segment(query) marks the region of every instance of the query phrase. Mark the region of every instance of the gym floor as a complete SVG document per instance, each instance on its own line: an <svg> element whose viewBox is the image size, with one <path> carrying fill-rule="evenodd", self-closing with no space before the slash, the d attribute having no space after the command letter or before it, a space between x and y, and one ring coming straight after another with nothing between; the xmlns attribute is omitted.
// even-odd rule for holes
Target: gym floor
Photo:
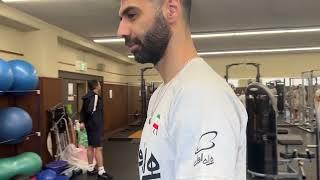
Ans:
<svg viewBox="0 0 320 180"><path fill-rule="evenodd" d="M104 149L105 157L105 162L107 170L115 177L115 180L139 180L138 172L137 159L137 155L139 144L139 142L135 141L110 141L105 143ZM311 144L315 144L315 136L312 134L304 131L294 127L289 128L285 128L289 130L289 135L300 135L304 141L304 145L300 146L291 146L289 149L291 150L296 149L299 151L304 151L306 145ZM307 179L314 180L316 179L316 165L315 161L310 163L305 161L305 170L307 177ZM76 180L95 179L94 177L88 177L86 175L75 178ZM284 146L278 145L278 153L284 150ZM249 178L248 178L248 180L254 180ZM280 170L283 167L279 167Z"/></svg>
<svg viewBox="0 0 320 180"><path fill-rule="evenodd" d="M105 163L107 171L113 175L115 180L137 180L139 179L137 162L137 154L139 146L139 142L130 141L109 141L105 143L104 147ZM74 178L76 180L94 180L97 178L93 177L88 177L85 175Z"/></svg>
<svg viewBox="0 0 320 180"><path fill-rule="evenodd" d="M312 145L316 144L316 138L315 134L307 132L296 127L292 127L290 128L285 128L289 130L289 135L300 135L303 139L303 145L299 146L289 146L289 150L292 150L297 149L299 153L305 151L307 145ZM314 158L313 161L311 163L306 161L305 162L304 166L305 168L305 172L308 180L316 180L316 162ZM280 152L284 152L284 146L278 144L278 155L279 153ZM310 149L310 151L315 152L315 149ZM293 166L296 168L297 170L297 166ZM283 168L283 167L279 169L282 170Z"/></svg>
<svg viewBox="0 0 320 180"><path fill-rule="evenodd" d="M292 128L284 128L289 130L289 135L299 135L303 138L304 142L304 144L300 146L289 146L289 150L293 150L297 148L298 152L302 152L306 149L306 145L311 145L315 144L315 135L302 130L295 127L290 127ZM314 159L311 163L306 161L305 162L304 167L307 178L307 179L312 180L316 180L316 163ZM278 144L278 155L279 153L280 152L284 152L285 149L284 146ZM279 170L282 171L286 170L285 169L283 166L279 166ZM255 178L246 178L249 180L255 180ZM296 169L297 169L297 166L295 165L292 166ZM310 151L314 152L314 149L310 149Z"/></svg>

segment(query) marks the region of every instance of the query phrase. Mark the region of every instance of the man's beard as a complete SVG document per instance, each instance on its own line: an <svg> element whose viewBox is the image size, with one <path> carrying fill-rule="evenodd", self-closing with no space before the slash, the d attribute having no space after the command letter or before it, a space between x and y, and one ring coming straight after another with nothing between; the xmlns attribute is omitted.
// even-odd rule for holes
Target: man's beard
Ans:
<svg viewBox="0 0 320 180"><path fill-rule="evenodd" d="M165 53L171 37L172 32L171 31L169 26L162 13L163 12L159 12L152 27L146 32L143 39L141 40L137 38L132 39L126 35L125 40L126 45L131 45L135 44L140 46L142 48L131 53L135 56L135 60L139 63L143 64L147 63L151 63L155 65L161 60Z"/></svg>

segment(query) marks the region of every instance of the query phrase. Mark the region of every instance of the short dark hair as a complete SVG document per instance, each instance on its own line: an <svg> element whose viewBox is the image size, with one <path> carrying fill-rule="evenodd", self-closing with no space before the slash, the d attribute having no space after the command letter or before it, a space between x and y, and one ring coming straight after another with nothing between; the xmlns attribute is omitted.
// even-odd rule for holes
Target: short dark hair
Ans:
<svg viewBox="0 0 320 180"><path fill-rule="evenodd" d="M89 80L88 82L88 86L89 90L93 90L98 86L99 82L98 80Z"/></svg>

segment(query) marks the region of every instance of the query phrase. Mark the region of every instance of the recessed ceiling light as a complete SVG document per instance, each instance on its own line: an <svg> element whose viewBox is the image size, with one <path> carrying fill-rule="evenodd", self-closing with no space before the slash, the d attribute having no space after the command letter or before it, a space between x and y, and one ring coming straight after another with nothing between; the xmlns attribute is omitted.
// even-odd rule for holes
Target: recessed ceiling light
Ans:
<svg viewBox="0 0 320 180"><path fill-rule="evenodd" d="M11 3L11 2L27 2L28 1L29 2L41 1L41 0L2 0L2 2ZM43 0L42 1L43 1Z"/></svg>
<svg viewBox="0 0 320 180"><path fill-rule="evenodd" d="M289 48L271 49L265 49L247 50L240 50L226 51L222 51L204 52L200 52L197 54L201 56L216 55L235 54L246 54L263 53L268 53L285 52L289 52L306 51L311 51L320 50L320 47L301 47L299 48Z"/></svg>
<svg viewBox="0 0 320 180"><path fill-rule="evenodd" d="M316 32L320 32L320 28L303 28L299 29L276 29L272 30L254 31L249 31L231 32L213 33L194 34L191 35L191 37L195 39L202 38L208 38L223 37L242 36L264 35L277 34L284 34L297 33Z"/></svg>
<svg viewBox="0 0 320 180"><path fill-rule="evenodd" d="M271 49L264 49L246 50L241 50L223 51L216 51L202 52L198 52L198 55L201 56L207 56L220 55L243 54L247 54L264 53L272 53L283 52L287 52L312 51L320 51L320 47L300 47L298 48L289 48ZM132 55L128 55L128 58L134 58L134 56Z"/></svg>
<svg viewBox="0 0 320 180"><path fill-rule="evenodd" d="M120 43L125 42L125 39L123 38L107 38L103 39L94 39L93 41L97 43Z"/></svg>
<svg viewBox="0 0 320 180"><path fill-rule="evenodd" d="M190 36L194 39L210 38L225 37L244 36L264 35L279 34L301 33L316 32L320 32L320 28L318 27L315 27L311 28L305 28L285 29L278 29L268 30L252 31L248 31L228 32L224 32L216 33L218 32L212 33L199 33L193 34ZM107 38L95 39L94 42L99 43L119 43L124 42L126 41L122 38L116 38L112 37L114 38Z"/></svg>

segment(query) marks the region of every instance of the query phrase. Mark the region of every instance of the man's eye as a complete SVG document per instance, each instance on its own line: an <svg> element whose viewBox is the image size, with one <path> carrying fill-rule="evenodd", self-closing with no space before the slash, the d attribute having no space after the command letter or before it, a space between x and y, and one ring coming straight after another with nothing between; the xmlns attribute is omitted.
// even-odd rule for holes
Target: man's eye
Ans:
<svg viewBox="0 0 320 180"><path fill-rule="evenodd" d="M134 19L136 16L136 14L134 13L130 13L126 16L130 19Z"/></svg>

